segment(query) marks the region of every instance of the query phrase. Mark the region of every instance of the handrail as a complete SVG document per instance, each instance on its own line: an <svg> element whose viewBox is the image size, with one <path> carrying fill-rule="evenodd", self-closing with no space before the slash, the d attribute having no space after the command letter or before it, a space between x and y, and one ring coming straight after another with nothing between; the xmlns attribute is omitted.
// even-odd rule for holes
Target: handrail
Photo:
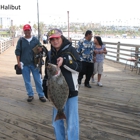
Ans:
<svg viewBox="0 0 140 140"><path fill-rule="evenodd" d="M132 52L140 52L140 45L130 44L123 43L119 42L118 43L110 42L104 42L106 41L102 42L106 45L107 53L105 56L105 59L107 59L118 62L122 63L126 63L126 60L131 57L132 57ZM14 46L14 42L15 42L17 41L17 39L14 41L15 40L13 39L10 40L2 42L0 42L0 54L10 47L10 46ZM77 44L79 40L73 39L72 40L72 45L76 48L77 48Z"/></svg>
<svg viewBox="0 0 140 140"><path fill-rule="evenodd" d="M11 40L4 41L0 41L0 54L1 54L6 50L13 45L13 39L9 39Z"/></svg>
<svg viewBox="0 0 140 140"><path fill-rule="evenodd" d="M122 43L120 42L115 43L113 42L104 42L106 41L102 42L106 45L107 53L105 56L105 59L107 59L118 62L122 63L126 63L126 60L131 57L132 57L132 54L130 53L135 52L140 52L140 45ZM75 48L77 48L77 44L79 40L73 39L72 38L72 43Z"/></svg>
<svg viewBox="0 0 140 140"><path fill-rule="evenodd" d="M0 54L1 54L10 47L15 45L13 44L16 43L18 38L14 38L6 41L0 41Z"/></svg>

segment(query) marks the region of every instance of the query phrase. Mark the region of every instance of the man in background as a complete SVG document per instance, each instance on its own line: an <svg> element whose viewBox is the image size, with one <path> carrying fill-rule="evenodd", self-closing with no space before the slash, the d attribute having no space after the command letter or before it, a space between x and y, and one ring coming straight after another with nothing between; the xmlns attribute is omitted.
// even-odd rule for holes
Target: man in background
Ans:
<svg viewBox="0 0 140 140"><path fill-rule="evenodd" d="M80 73L79 72L78 80L78 84L81 84L81 81L83 77L84 74L85 76L85 81L84 83L85 87L91 88L90 84L89 83L91 77L93 73L93 58L94 44L92 40L91 41L92 37L92 31L88 30L87 30L85 34L85 37L78 42L77 52L79 53L81 61L82 61L82 69Z"/></svg>
<svg viewBox="0 0 140 140"><path fill-rule="evenodd" d="M44 33L42 40L43 40L43 44L47 44L47 37Z"/></svg>
<svg viewBox="0 0 140 140"><path fill-rule="evenodd" d="M36 67L34 63L34 55L33 48L37 47L35 46L41 43L39 41L36 37L31 36L31 32L32 30L30 25L28 24L27 24L23 26L23 29L25 36L19 39L16 46L15 53L17 59L18 67L21 68L21 61L23 65L22 72L22 74L24 81L27 93L28 96L27 101L30 102L34 99L34 94L31 83L31 77L30 75L31 71L34 79L34 80L36 88L37 94L38 92L39 99L40 101L45 102L46 102L46 100L44 96L43 88L42 87L42 83L39 71Z"/></svg>

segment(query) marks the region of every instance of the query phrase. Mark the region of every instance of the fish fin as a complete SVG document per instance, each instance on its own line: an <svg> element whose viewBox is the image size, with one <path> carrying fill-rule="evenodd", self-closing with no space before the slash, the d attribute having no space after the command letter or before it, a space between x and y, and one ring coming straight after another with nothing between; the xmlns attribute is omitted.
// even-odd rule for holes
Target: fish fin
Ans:
<svg viewBox="0 0 140 140"><path fill-rule="evenodd" d="M64 112L59 113L61 112L57 113L55 120L55 121L58 120L62 119L66 119L66 117L64 113Z"/></svg>

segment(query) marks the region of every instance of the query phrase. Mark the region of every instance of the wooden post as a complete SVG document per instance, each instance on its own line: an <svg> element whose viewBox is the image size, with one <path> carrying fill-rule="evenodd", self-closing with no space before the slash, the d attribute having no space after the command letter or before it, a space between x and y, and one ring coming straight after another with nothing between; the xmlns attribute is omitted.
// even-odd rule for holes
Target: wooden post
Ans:
<svg viewBox="0 0 140 140"><path fill-rule="evenodd" d="M139 52L139 48L137 46L135 49L135 53L138 53Z"/></svg>
<svg viewBox="0 0 140 140"><path fill-rule="evenodd" d="M116 61L119 62L120 52L120 42L118 42L117 47L117 57Z"/></svg>
<svg viewBox="0 0 140 140"><path fill-rule="evenodd" d="M2 52L2 43L0 43L0 55Z"/></svg>
<svg viewBox="0 0 140 140"><path fill-rule="evenodd" d="M74 40L75 48L77 48L76 44L76 40Z"/></svg>
<svg viewBox="0 0 140 140"><path fill-rule="evenodd" d="M13 43L13 47L15 45L14 41L14 37L13 37L12 41Z"/></svg>

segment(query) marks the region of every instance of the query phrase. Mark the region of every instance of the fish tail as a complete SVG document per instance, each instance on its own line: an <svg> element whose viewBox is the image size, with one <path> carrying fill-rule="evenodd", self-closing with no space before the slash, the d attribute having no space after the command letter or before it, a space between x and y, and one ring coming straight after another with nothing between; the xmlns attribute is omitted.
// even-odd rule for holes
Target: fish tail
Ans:
<svg viewBox="0 0 140 140"><path fill-rule="evenodd" d="M62 119L66 119L66 117L64 113L65 112L58 112L56 116L55 121L58 120Z"/></svg>

